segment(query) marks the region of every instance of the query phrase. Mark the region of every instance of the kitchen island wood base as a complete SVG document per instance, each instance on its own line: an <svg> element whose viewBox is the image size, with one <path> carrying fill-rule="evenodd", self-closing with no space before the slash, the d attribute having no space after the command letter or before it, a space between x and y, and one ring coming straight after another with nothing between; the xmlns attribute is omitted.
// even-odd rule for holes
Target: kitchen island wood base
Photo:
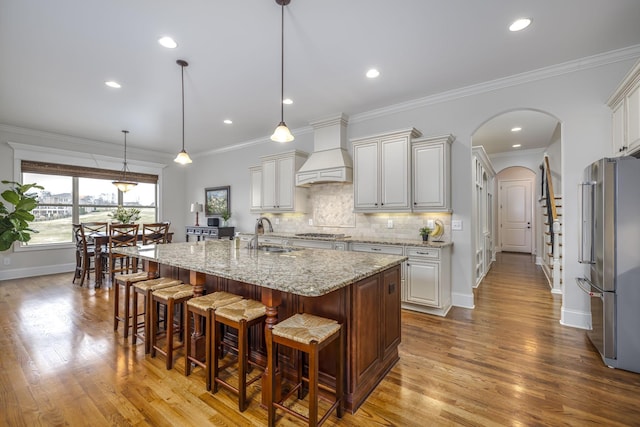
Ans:
<svg viewBox="0 0 640 427"><path fill-rule="evenodd" d="M344 325L344 353L341 357L345 357L345 409L353 414L399 359L398 346L401 340L400 265L395 265L376 274L321 296L308 297L262 287L212 275L206 275L204 286L207 292L226 291L248 298L259 300L269 307L267 323L286 319L296 313L307 313L334 319ZM329 385L335 384L335 358L337 354L337 342L320 355L320 382ZM266 365L265 331L259 328L252 331L250 346L251 358ZM292 351L280 349L280 374L285 378L293 378L294 373ZM188 270L160 265L161 273L188 281L192 275ZM268 386L265 379L263 383L263 404ZM233 341L238 338L228 333L225 339Z"/></svg>

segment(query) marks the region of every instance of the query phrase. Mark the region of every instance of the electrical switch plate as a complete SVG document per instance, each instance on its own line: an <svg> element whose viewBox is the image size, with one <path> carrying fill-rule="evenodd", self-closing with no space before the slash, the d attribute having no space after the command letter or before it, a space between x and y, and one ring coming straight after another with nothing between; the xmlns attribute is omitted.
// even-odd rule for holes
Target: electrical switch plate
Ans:
<svg viewBox="0 0 640 427"><path fill-rule="evenodd" d="M451 224L452 230L457 231L459 231L463 229L463 225L462 220L452 220Z"/></svg>
<svg viewBox="0 0 640 427"><path fill-rule="evenodd" d="M435 224L434 225L434 221L435 220L431 219L426 221L428 222L426 223L427 227L431 228L432 229L434 228Z"/></svg>
<svg viewBox="0 0 640 427"><path fill-rule="evenodd" d="M10 257L6 257L6 255L3 260L3 264L6 266L10 265L11 263L11 261Z"/></svg>
<svg viewBox="0 0 640 427"><path fill-rule="evenodd" d="M387 228L391 229L392 227L393 229L393 220L389 219L387 222Z"/></svg>
<svg viewBox="0 0 640 427"><path fill-rule="evenodd" d="M279 225L279 218L275 218L275 224L278 225Z"/></svg>
<svg viewBox="0 0 640 427"><path fill-rule="evenodd" d="M311 218L309 218L308 223L310 226L313 226L313 219Z"/></svg>

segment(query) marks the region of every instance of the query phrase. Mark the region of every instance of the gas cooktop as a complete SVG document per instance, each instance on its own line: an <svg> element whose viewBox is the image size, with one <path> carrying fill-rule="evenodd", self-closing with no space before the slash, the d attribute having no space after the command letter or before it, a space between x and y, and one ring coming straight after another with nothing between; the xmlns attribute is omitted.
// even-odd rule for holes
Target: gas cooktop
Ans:
<svg viewBox="0 0 640 427"><path fill-rule="evenodd" d="M348 237L350 236L345 236L345 234L341 234L321 233L297 233L299 234L295 234L295 236L302 237L309 237L322 238L335 239Z"/></svg>

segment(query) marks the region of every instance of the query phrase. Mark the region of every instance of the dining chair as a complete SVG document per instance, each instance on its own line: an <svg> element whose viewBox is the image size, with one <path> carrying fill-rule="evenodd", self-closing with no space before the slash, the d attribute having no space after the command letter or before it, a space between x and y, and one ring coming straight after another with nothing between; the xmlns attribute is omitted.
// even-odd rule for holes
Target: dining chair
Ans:
<svg viewBox="0 0 640 427"><path fill-rule="evenodd" d="M164 222L159 223L153 223L143 224L142 242L144 245L149 244L163 244L168 242L168 237L169 227L170 223Z"/></svg>
<svg viewBox="0 0 640 427"><path fill-rule="evenodd" d="M87 239L84 228L81 224L72 224L73 228L73 233L76 250L76 264L74 276L72 283L75 283L76 279L80 279L79 285L83 286L85 278L89 279L90 271L95 271L95 250L93 245L89 245ZM92 266L91 259L94 258L94 262Z"/></svg>
<svg viewBox="0 0 640 427"><path fill-rule="evenodd" d="M114 283L114 277L116 273L124 274L137 271L137 258L132 258L125 255L115 253L112 249L124 247L136 246L138 236L139 224L111 224L109 228L108 259L109 261L108 266L111 283Z"/></svg>

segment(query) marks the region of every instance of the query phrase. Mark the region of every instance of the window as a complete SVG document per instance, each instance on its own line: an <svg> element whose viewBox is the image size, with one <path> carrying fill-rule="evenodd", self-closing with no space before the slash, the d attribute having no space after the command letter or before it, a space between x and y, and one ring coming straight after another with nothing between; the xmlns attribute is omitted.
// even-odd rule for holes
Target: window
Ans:
<svg viewBox="0 0 640 427"><path fill-rule="evenodd" d="M120 192L111 182L118 177L119 172L72 166L51 164L28 161L22 161L22 183L36 183L45 189L37 190L38 198L38 205L33 212L35 219L30 227L38 232L31 235L31 239L26 246L72 243L72 224L76 223L97 221L102 222L111 221L110 213L119 205L138 208L141 212L140 223L157 221L157 176L144 174L131 174L131 178L140 182L134 189L126 193Z"/></svg>

